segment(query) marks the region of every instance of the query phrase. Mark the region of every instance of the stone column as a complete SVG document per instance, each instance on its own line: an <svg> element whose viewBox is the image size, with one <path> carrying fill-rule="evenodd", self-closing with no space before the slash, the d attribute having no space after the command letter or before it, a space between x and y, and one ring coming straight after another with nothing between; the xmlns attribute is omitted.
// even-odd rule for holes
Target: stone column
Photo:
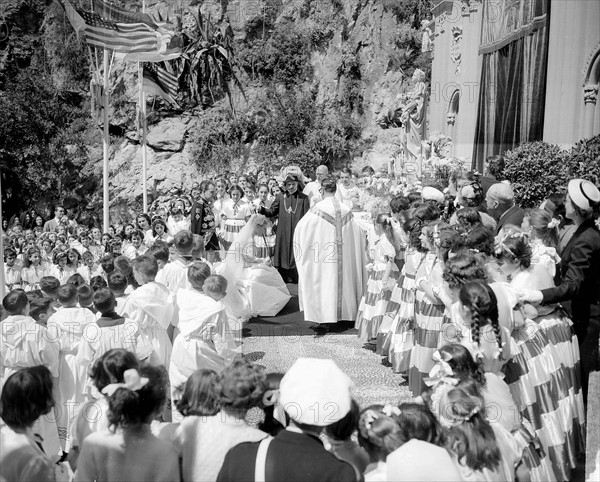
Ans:
<svg viewBox="0 0 600 482"><path fill-rule="evenodd" d="M599 87L596 83L596 85L589 84L584 86L584 101L585 105L584 110L584 128L583 130L584 138L588 138L593 136L594 130L594 124L595 112Z"/></svg>

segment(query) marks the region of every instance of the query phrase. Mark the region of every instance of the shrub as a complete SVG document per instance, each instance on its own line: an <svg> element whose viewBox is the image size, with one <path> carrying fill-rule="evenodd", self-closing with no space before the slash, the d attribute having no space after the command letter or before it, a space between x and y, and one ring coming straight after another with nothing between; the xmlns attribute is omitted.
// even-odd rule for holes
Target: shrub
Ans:
<svg viewBox="0 0 600 482"><path fill-rule="evenodd" d="M563 150L558 146L542 142L532 142L523 144L504 154L505 162L504 175L512 183L516 202L523 207L533 207L539 204L551 194L564 189L569 178L568 169L569 153Z"/></svg>
<svg viewBox="0 0 600 482"><path fill-rule="evenodd" d="M569 178L580 178L587 179L593 182L600 187L600 135L595 135L597 136L579 141L571 150L568 157L569 174Z"/></svg>

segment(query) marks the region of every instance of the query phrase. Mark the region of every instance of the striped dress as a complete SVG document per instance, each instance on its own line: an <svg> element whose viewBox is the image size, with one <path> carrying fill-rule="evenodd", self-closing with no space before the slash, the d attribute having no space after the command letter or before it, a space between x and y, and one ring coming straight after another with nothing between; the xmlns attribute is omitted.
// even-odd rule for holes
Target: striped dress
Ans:
<svg viewBox="0 0 600 482"><path fill-rule="evenodd" d="M369 275L365 292L360 303L355 326L358 330L358 336L363 339L369 341L377 338L378 331L385 315L389 300L391 295L391 291L385 287L382 281L383 276L389 261L392 262L391 271L389 277L390 280L397 280L399 275L399 271L394 261L395 251L392 245L385 235L381 235L374 243L373 260L373 268Z"/></svg>
<svg viewBox="0 0 600 482"><path fill-rule="evenodd" d="M414 328L415 316L414 293L413 289L415 284L416 274L421 265L425 261L426 254L409 247L406 252L404 265L396 286L392 292L391 299L387 310L389 314L393 314L393 321L382 345L382 354L387 352L388 360L392 365L394 372L407 372L409 368L410 354L414 345Z"/></svg>
<svg viewBox="0 0 600 482"><path fill-rule="evenodd" d="M515 394L515 399L521 397L520 406L524 418L528 419L536 431L540 433L540 440L552 460L555 473L560 480L570 479L571 469L575 468L577 461L577 454L585 450L585 414L581 389L578 340L572 329L572 323L566 314L556 305L539 306L534 308L526 304L522 310L525 322L518 332L523 339L527 335L538 340L539 344L531 349L528 345L525 353L531 356L526 373L520 373L507 366L507 380ZM511 283L517 289L524 286L534 286L539 277L533 268L518 273ZM536 376L540 365L545 366L547 371L544 380Z"/></svg>
<svg viewBox="0 0 600 482"><path fill-rule="evenodd" d="M432 356L440 343L442 328L445 318L445 304L438 300L433 303L421 288L415 290L415 316L414 345L410 357L408 378L411 391L415 397L420 395L426 387L424 382L434 365ZM425 277L432 285L441 287L442 283L443 262L437 258L437 254L430 251L416 273L417 280Z"/></svg>
<svg viewBox="0 0 600 482"><path fill-rule="evenodd" d="M242 200L235 202L231 199L223 203L222 217L223 221L222 243L225 250L229 249L236 235L243 228L251 214L250 205Z"/></svg>
<svg viewBox="0 0 600 482"><path fill-rule="evenodd" d="M274 252L276 236L273 231L273 222L267 218L265 222L266 223L264 235L256 235L253 237L254 245L254 256L258 258L270 258L273 256ZM267 199L263 204L260 199L255 199L252 203L253 212L255 212L261 205L268 209L272 205L272 200Z"/></svg>

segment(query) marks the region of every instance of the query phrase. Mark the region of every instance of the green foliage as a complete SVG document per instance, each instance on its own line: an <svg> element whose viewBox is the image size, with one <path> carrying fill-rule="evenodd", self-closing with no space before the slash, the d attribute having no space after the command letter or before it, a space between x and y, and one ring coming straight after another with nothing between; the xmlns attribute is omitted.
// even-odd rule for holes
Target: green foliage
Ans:
<svg viewBox="0 0 600 482"><path fill-rule="evenodd" d="M558 146L541 142L531 142L522 144L504 155L505 163L503 174L512 184L515 194L516 202L524 207L533 207L538 205L547 197L565 186L568 180L568 162L569 154Z"/></svg>
<svg viewBox="0 0 600 482"><path fill-rule="evenodd" d="M227 96L233 109L230 84L235 84L244 95L243 88L234 70L233 33L230 28L219 28L202 15L199 7L193 12L196 23L195 29L183 31L184 43L184 52L180 58L170 61L170 68L179 76L181 85L189 98L191 106L201 104L205 106L213 105L217 100Z"/></svg>
<svg viewBox="0 0 600 482"><path fill-rule="evenodd" d="M199 118L197 126L189 132L188 137L189 141L192 145L192 155L199 167L206 172L219 172L227 169L231 162L240 157L242 153L244 136L247 126L243 118L234 116L231 110L220 107L215 107L205 111Z"/></svg>
<svg viewBox="0 0 600 482"><path fill-rule="evenodd" d="M575 178L585 178L600 186L600 135L597 136L579 141L573 148L567 151L562 149L558 146L541 142L525 143L506 153L504 157L505 167L502 173L513 185L517 201L524 207L530 207L538 205L550 194L565 190L569 180Z"/></svg>
<svg viewBox="0 0 600 482"><path fill-rule="evenodd" d="M595 185L600 187L600 134L588 139L581 140L573 147L569 153L569 178L582 178L592 181Z"/></svg>
<svg viewBox="0 0 600 482"><path fill-rule="evenodd" d="M337 70L338 80L339 78L337 97L338 105L345 113L355 111L361 114L363 113L362 102L363 102L360 63L359 59L355 51L349 48L345 48L340 64Z"/></svg>
<svg viewBox="0 0 600 482"><path fill-rule="evenodd" d="M258 78L273 81L287 86L291 86L303 82L309 78L312 72L312 68L309 62L310 48L310 40L305 31L296 27L291 23L277 28L267 40L257 39L241 44L237 51L237 60L240 67L254 79Z"/></svg>
<svg viewBox="0 0 600 482"><path fill-rule="evenodd" d="M425 19L431 16L432 0L382 0L383 8L394 15L401 22L411 24L415 28L419 28L421 20Z"/></svg>
<svg viewBox="0 0 600 482"><path fill-rule="evenodd" d="M421 53L422 32L408 24L401 24L398 28L395 40L396 50L392 55L391 60L391 68L402 71L407 77L411 77L416 68L423 70L428 81L431 77L431 59L428 53Z"/></svg>
<svg viewBox="0 0 600 482"><path fill-rule="evenodd" d="M4 121L0 125L0 166L18 180L19 186L14 186L16 192L27 193L37 198L46 195L53 198L74 192L89 179L81 168L89 161L86 149L93 136L93 129L89 122L89 111L81 108L76 102L76 98L67 97L53 88L51 76L44 70L35 65L27 69L22 69L14 81L8 82L4 93L0 97L0 115Z"/></svg>
<svg viewBox="0 0 600 482"><path fill-rule="evenodd" d="M43 26L42 40L47 56L46 60L53 74L55 82L59 83L64 89L81 90L89 89L90 72L88 48L82 35L78 38L64 11L57 2L53 2L48 8Z"/></svg>

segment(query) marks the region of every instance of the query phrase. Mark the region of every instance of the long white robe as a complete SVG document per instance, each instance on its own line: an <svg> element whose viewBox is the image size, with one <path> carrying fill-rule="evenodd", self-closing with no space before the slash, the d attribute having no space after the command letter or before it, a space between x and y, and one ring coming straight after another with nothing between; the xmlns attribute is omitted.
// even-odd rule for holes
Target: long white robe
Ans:
<svg viewBox="0 0 600 482"><path fill-rule="evenodd" d="M162 284L152 281L137 288L129 297L123 310L139 327L140 332L147 336L152 344L155 352L152 356L156 355L158 362L168 367L172 349L172 345L166 330L170 324L177 325L174 298L171 292Z"/></svg>
<svg viewBox="0 0 600 482"><path fill-rule="evenodd" d="M365 241L363 233L353 218L352 212L335 197L328 197L313 207L298 223L294 236L294 253L299 276L298 288L300 309L304 311L305 320L320 323L334 323L340 320L355 320L366 277L365 270Z"/></svg>

